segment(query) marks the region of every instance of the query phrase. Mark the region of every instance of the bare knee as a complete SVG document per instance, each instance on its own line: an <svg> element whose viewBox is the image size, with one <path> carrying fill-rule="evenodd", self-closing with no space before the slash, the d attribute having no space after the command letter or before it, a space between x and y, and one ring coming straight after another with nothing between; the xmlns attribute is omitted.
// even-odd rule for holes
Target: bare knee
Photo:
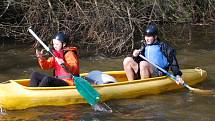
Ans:
<svg viewBox="0 0 215 121"><path fill-rule="evenodd" d="M123 62L123 64L124 70L128 72L128 71L132 72L130 71L137 73L138 69L138 63L135 61L134 61L132 57L126 57Z"/></svg>
<svg viewBox="0 0 215 121"><path fill-rule="evenodd" d="M124 69L126 73L126 75L129 81L130 80L134 80L135 78L135 76L137 72L138 68L138 64L134 61L132 57L126 57L123 62Z"/></svg>
<svg viewBox="0 0 215 121"><path fill-rule="evenodd" d="M142 61L138 64L140 64L140 68L141 70L146 68L150 68L150 64L146 61Z"/></svg>
<svg viewBox="0 0 215 121"><path fill-rule="evenodd" d="M141 79L148 78L151 76L151 72L152 68L151 70L152 66L146 61L141 61L140 64L140 73Z"/></svg>
<svg viewBox="0 0 215 121"><path fill-rule="evenodd" d="M133 62L134 62L133 58L131 57L126 57L123 62L123 66L127 66L131 64Z"/></svg>

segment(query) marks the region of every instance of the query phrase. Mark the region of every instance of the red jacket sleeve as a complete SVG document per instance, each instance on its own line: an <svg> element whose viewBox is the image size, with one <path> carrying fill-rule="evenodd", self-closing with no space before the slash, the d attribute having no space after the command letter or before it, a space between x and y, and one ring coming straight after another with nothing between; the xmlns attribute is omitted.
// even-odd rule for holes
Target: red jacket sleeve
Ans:
<svg viewBox="0 0 215 121"><path fill-rule="evenodd" d="M79 58L78 60L77 53L76 55L73 51L69 51L65 54L64 58L65 56L65 62L66 66L70 69L73 74L78 75L80 74L80 69L79 64L80 66Z"/></svg>
<svg viewBox="0 0 215 121"><path fill-rule="evenodd" d="M52 57L48 58L47 60L44 58L39 58L38 61L40 66L43 70L47 70L51 68L53 68L54 62L54 58Z"/></svg>

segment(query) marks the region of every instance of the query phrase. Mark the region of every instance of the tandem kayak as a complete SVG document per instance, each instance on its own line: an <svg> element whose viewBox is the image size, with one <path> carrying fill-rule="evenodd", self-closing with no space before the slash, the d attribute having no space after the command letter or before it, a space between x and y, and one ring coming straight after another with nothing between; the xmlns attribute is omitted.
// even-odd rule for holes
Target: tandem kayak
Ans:
<svg viewBox="0 0 215 121"><path fill-rule="evenodd" d="M51 105L54 106L60 106L72 104L76 104L87 103L85 99L80 95L75 86L51 87L28 87L29 83L29 79L22 79L18 80L10 80L6 83L0 83L0 107L8 110L12 110L25 109L30 107L43 106ZM177 89L184 87L178 85L172 80L166 76L151 78L141 80L137 80L129 81L127 79L124 71L106 71L105 73L115 78L118 82L113 83L97 85L92 85L101 95L101 100L104 101L114 99L133 98L144 95L156 94ZM203 81L206 79L207 75L206 71L201 69L182 69L183 75L182 77L185 82L190 85L194 85ZM80 74L82 77L87 76L87 73Z"/></svg>

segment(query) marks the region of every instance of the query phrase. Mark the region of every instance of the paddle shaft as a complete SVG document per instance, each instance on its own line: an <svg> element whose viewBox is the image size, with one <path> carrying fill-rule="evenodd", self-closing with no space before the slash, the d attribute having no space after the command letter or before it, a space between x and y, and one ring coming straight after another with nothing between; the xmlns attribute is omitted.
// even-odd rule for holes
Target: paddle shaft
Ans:
<svg viewBox="0 0 215 121"><path fill-rule="evenodd" d="M67 72L71 74L73 78L76 85L76 87L80 94L92 105L98 104L97 103L100 99L100 95L86 80L80 77L78 77L74 76L68 67L63 63L61 65ZM39 42L53 57L56 57L49 48L46 44L44 44L42 40L35 34L33 30L30 29L32 28L28 28L28 30Z"/></svg>
<svg viewBox="0 0 215 121"><path fill-rule="evenodd" d="M147 59L147 58L140 54L139 56L143 59L145 60L160 70L168 76L171 77L177 84L178 81L175 76L165 70L152 62ZM189 89L190 90L192 90L192 87L191 87L187 84L185 82L182 84L181 85Z"/></svg>
<svg viewBox="0 0 215 121"><path fill-rule="evenodd" d="M28 28L28 30L35 38L45 49L47 51L54 57L56 57L54 54L46 44L39 38L31 28ZM62 63L61 66L68 72L73 76L72 72L67 68L68 67L64 65L66 64Z"/></svg>
<svg viewBox="0 0 215 121"><path fill-rule="evenodd" d="M28 30L35 38L45 49L47 51L54 57L56 57L51 51L47 45L37 36L31 28L28 28Z"/></svg>

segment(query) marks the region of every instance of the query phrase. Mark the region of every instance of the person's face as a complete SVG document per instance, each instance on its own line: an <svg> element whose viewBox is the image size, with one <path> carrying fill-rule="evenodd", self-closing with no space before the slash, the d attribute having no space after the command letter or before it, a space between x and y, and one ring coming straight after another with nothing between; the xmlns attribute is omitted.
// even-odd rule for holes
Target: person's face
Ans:
<svg viewBox="0 0 215 121"><path fill-rule="evenodd" d="M53 46L56 51L59 51L63 48L64 44L60 41L56 39L53 39Z"/></svg>
<svg viewBox="0 0 215 121"><path fill-rule="evenodd" d="M156 36L147 36L146 34L145 38L146 44L153 44L156 39Z"/></svg>

